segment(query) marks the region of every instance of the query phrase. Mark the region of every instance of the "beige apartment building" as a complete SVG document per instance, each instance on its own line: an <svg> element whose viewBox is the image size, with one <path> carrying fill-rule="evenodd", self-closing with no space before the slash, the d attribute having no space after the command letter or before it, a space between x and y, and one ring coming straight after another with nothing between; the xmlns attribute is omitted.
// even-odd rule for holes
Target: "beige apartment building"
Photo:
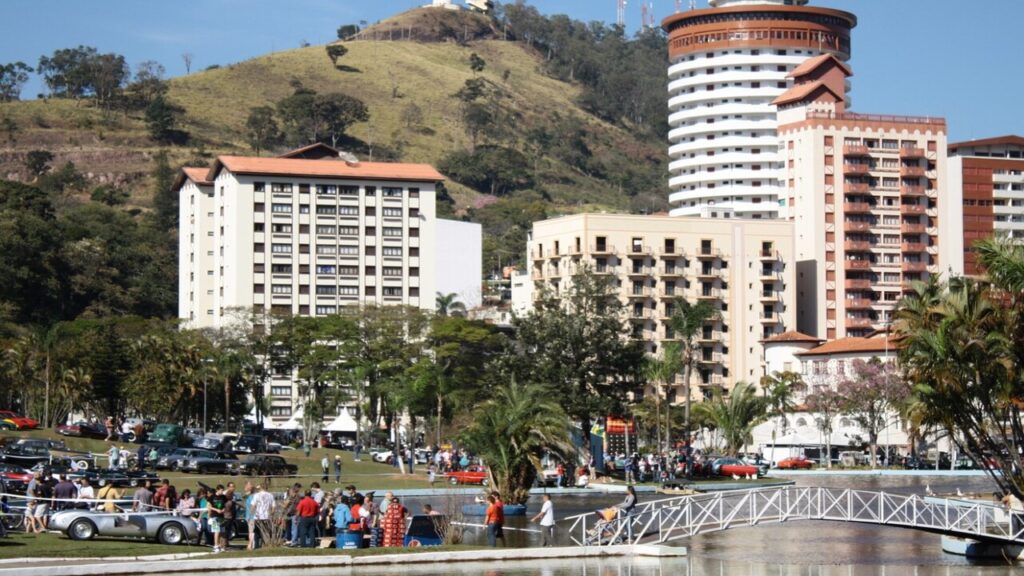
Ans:
<svg viewBox="0 0 1024 576"><path fill-rule="evenodd" d="M693 376L691 391L694 398L709 396L714 388L730 389L738 381L758 382L764 373L762 340L795 328L795 276L792 222L760 220L735 221L677 217L610 214L581 214L535 222L528 246L529 282L513 279L513 299L518 305L517 313L525 313L543 285L554 291L565 291L577 271L586 266L611 280L625 306L634 337L645 342L648 353L657 355L663 342L675 339L669 323L677 299L710 302L719 312L719 318L705 327L700 339L702 350L700 366ZM684 397L681 377L669 400L679 401Z"/></svg>
<svg viewBox="0 0 1024 576"><path fill-rule="evenodd" d="M846 112L846 81L852 72L843 62L828 54L808 60L791 74L795 86L773 102L778 108L780 143L785 165L785 184L780 201L780 212L794 222L799 310L798 329L826 340L865 335L885 327L898 300L918 281L938 273L963 272L961 205L946 198L946 122L940 118L882 116Z"/></svg>
<svg viewBox="0 0 1024 576"><path fill-rule="evenodd" d="M221 328L236 320L235 310L258 310L291 315L322 316L336 314L347 305L405 305L433 310L437 291L480 296L480 225L437 220L435 212L435 186L444 177L429 165L361 162L340 155L337 150L317 144L275 158L220 156L210 168L185 168L175 184L180 196L179 251L179 316L189 328ZM276 422L290 417L302 404L295 394L293 373L274 373L266 391L272 399L271 416ZM438 270L456 270L438 281ZM449 253L439 260L438 251L443 248Z"/></svg>

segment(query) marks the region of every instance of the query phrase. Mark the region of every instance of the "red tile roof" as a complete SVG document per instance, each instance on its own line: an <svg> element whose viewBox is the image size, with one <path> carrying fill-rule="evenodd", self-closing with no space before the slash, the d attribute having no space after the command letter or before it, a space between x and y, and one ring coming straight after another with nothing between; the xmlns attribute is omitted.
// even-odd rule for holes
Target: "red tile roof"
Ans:
<svg viewBox="0 0 1024 576"><path fill-rule="evenodd" d="M1007 145L1013 145L1024 146L1024 137L1013 135L1002 136L954 143L948 144L948 149L953 152L962 147L996 146Z"/></svg>
<svg viewBox="0 0 1024 576"><path fill-rule="evenodd" d="M363 162L356 164L350 164L340 160L336 161L234 156L220 156L209 173L208 178L213 180L223 167L236 174L246 174L276 176L296 176L355 179L436 182L446 179L433 166L426 164Z"/></svg>
<svg viewBox="0 0 1024 576"><path fill-rule="evenodd" d="M824 64L830 61L836 65L848 76L853 76L852 69L847 65L830 53L826 53L806 60L795 68L787 77L790 78L798 78L810 74Z"/></svg>
<svg viewBox="0 0 1024 576"><path fill-rule="evenodd" d="M876 337L872 338L858 337L849 337L827 342L815 348L797 354L801 356L811 356L841 354L872 353L893 353L898 350L899 345L895 338Z"/></svg>
<svg viewBox="0 0 1024 576"><path fill-rule="evenodd" d="M821 81L798 85L793 87L775 99L772 104L778 106L802 101L808 98L818 90L823 89L829 93L836 97L837 101L842 101L844 98L832 90Z"/></svg>
<svg viewBox="0 0 1024 576"><path fill-rule="evenodd" d="M819 343L823 341L822 339L804 334L797 331L788 331L783 333L775 335L762 341L762 342L767 343L796 342Z"/></svg>
<svg viewBox="0 0 1024 576"><path fill-rule="evenodd" d="M209 172L209 167L184 167L182 170L187 178L191 180L198 185L210 185L214 182L206 179Z"/></svg>
<svg viewBox="0 0 1024 576"><path fill-rule="evenodd" d="M339 156L339 150L320 142L316 142L285 153L278 156L280 158L306 158L306 153L314 152L322 154L326 157L332 157L336 160Z"/></svg>

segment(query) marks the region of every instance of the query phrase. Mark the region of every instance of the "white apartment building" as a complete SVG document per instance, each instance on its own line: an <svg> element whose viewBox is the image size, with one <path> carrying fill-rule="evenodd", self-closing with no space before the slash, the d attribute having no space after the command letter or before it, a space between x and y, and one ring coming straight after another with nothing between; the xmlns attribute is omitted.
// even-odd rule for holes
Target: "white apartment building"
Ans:
<svg viewBox="0 0 1024 576"><path fill-rule="evenodd" d="M337 314L343 307L364 304L413 306L432 311L439 289L471 297L479 292L481 270L479 225L437 221L435 210L435 187L444 177L429 165L346 161L332 148L317 144L275 158L219 156L211 168L185 168L175 184L180 196L179 255L179 314L187 328L220 328L233 321L232 310L262 310L275 313L318 316ZM272 418L286 420L297 406L290 374L275 374L266 393L273 399ZM443 262L446 278L439 281L439 262Z"/></svg>
<svg viewBox="0 0 1024 576"><path fill-rule="evenodd" d="M856 17L844 11L806 6L808 0L712 0L710 9L683 11L666 18L662 26L669 36L670 203L672 216L698 216L706 218L779 218L785 210L779 204L784 162L780 155L775 100L792 86L790 73L810 57L829 53L846 62L851 54L850 31L856 24Z"/></svg>
<svg viewBox="0 0 1024 576"><path fill-rule="evenodd" d="M530 305L543 285L557 292L566 290L578 270L585 266L611 280L624 304L635 338L645 341L647 353L658 354L662 343L675 338L669 323L678 299L710 302L719 313L719 319L706 325L700 338L702 353L699 369L694 372L690 390L694 397L709 396L716 387L728 390L738 381L758 382L765 373L761 341L794 328L796 319L794 297L796 283L792 223L779 221L712 221L703 219L612 214L581 214L535 222L529 241L530 283L522 276L513 277L513 300L517 314L529 313ZM681 376L669 399L682 402L684 388Z"/></svg>

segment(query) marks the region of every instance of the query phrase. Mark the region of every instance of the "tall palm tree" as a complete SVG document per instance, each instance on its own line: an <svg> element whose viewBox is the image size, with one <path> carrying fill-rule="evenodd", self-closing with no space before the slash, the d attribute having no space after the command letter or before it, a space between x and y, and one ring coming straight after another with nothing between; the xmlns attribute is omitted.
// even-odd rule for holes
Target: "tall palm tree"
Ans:
<svg viewBox="0 0 1024 576"><path fill-rule="evenodd" d="M765 399L759 396L755 387L747 382L738 382L727 398L722 396L721 392L716 389L711 400L703 402L696 407L695 411L700 419L716 430L724 442L726 452L731 455L737 455L745 445L752 441L752 430L766 418Z"/></svg>
<svg viewBox="0 0 1024 576"><path fill-rule="evenodd" d="M565 457L571 449L568 442L569 428L568 418L547 388L535 384L523 385L513 382L495 389L490 399L476 406L474 420L461 435L464 444L482 459L487 466L495 488L511 503L525 503L541 465L541 459L545 452L551 452Z"/></svg>
<svg viewBox="0 0 1024 576"><path fill-rule="evenodd" d="M784 371L763 377L761 383L764 390L767 404L768 416L773 419L771 455L769 461L774 461L774 453L779 423L782 423L782 434L786 433L787 426L786 413L792 409L794 404L793 399L795 393L804 387L801 375L791 371Z"/></svg>
<svg viewBox="0 0 1024 576"><path fill-rule="evenodd" d="M683 371L685 402L685 410L684 415L687 446L687 476L691 474L692 470L690 454L691 412L691 383L694 367L700 361L701 349L699 338L706 324L718 319L718 312L708 301L699 301L696 305L692 305L684 299L675 299L673 313L669 324L678 340L680 348L680 355Z"/></svg>
<svg viewBox="0 0 1024 576"><path fill-rule="evenodd" d="M458 295L455 293L449 293L445 294L438 292L436 296L436 311L439 316L465 316L467 311L464 303L458 300Z"/></svg>
<svg viewBox="0 0 1024 576"><path fill-rule="evenodd" d="M668 399L669 391L682 365L681 346L676 342L668 342L662 349L660 357L647 357L646 376L655 386L656 424L658 443L665 449L669 447L671 435L671 424L669 416ZM663 396L666 406L665 424L663 429L661 423L661 403ZM662 444L662 431L664 431L664 444Z"/></svg>

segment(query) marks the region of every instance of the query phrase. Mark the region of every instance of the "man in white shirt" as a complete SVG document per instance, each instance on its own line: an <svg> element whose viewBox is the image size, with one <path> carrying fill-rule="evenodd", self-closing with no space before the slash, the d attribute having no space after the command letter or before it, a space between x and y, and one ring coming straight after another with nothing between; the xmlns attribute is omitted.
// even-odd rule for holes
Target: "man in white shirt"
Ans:
<svg viewBox="0 0 1024 576"><path fill-rule="evenodd" d="M250 503L251 511L251 517L254 521L253 528L255 531L254 548L260 548L263 546L264 538L272 532L271 516L275 507L275 500L273 495L265 490L261 485L257 485Z"/></svg>
<svg viewBox="0 0 1024 576"><path fill-rule="evenodd" d="M555 523L553 505L550 494L544 494L542 507L539 513L531 518L531 522L535 522L539 521L541 527L542 537L542 546L546 547L553 546L554 542L554 535Z"/></svg>

